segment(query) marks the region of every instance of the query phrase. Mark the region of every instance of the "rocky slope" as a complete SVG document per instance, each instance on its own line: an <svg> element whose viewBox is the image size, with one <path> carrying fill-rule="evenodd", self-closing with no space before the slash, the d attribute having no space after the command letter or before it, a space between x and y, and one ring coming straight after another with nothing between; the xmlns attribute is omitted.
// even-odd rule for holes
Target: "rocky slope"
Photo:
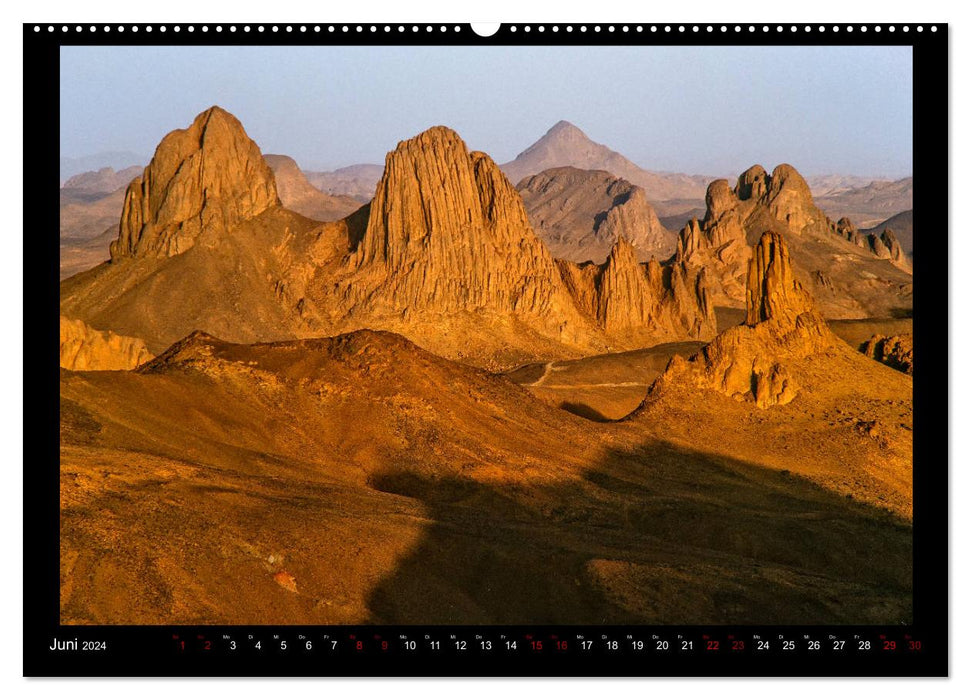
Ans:
<svg viewBox="0 0 971 700"><path fill-rule="evenodd" d="M912 272L910 260L892 229L885 227L878 232L862 233L857 228L847 217L836 222L835 229L838 234L854 244L868 251L876 257L888 260L897 267L908 272Z"/></svg>
<svg viewBox="0 0 971 700"><path fill-rule="evenodd" d="M870 228L861 230L862 235L879 237L886 230L892 231L906 255L912 256L914 249L914 233L913 210L907 210L894 215Z"/></svg>
<svg viewBox="0 0 971 700"><path fill-rule="evenodd" d="M110 331L99 331L91 328L81 321L70 319L60 316L60 339L59 362L62 368L81 371L100 370L131 370L155 357L148 351L142 339L120 336Z"/></svg>
<svg viewBox="0 0 971 700"><path fill-rule="evenodd" d="M699 353L685 363L678 355L652 388L652 393L663 391L666 383L689 383L699 387L720 391L729 397L753 401L759 408L788 403L795 398L800 388L785 365L785 358L801 359L840 343L818 313L810 296L794 277L787 247L779 234L764 233L748 264L745 323L722 333Z"/></svg>
<svg viewBox="0 0 971 700"><path fill-rule="evenodd" d="M468 151L456 133L438 126L402 143L389 156L373 202L340 222L319 224L280 207L272 174L239 124L225 113L209 110L188 130L163 139L146 179L132 184L111 262L62 284L62 310L95 325L142 337L156 351L198 326L243 342L334 334L363 327L397 331L438 353L490 365L507 365L551 355L566 356L708 333L710 327L703 283L655 265L653 280L633 256L617 257L604 280L626 277L641 291L653 284L650 300L630 295L624 286L603 285L597 272L581 283L569 280L531 228L521 198L487 155ZM198 166L199 151L184 144L217 150L214 132L226 146L205 160L220 164L215 173ZM168 186L154 185L164 172L176 173ZM626 301L609 298L614 288L624 291ZM217 129L201 129L211 116L217 120ZM183 198L168 203L178 188ZM187 164L174 166L180 156ZM587 303L596 294L596 307Z"/></svg>
<svg viewBox="0 0 971 700"><path fill-rule="evenodd" d="M912 506L913 384L908 376L872 361L836 337L823 321L810 294L798 279L783 236L769 232L762 235L748 266L745 323L725 331L688 360L676 355L648 391L647 398L628 420L648 422L689 446L718 440L725 454L754 458L780 448L803 465L792 470L850 497L864 499L910 516Z"/></svg>
<svg viewBox="0 0 971 700"><path fill-rule="evenodd" d="M882 242L871 246L868 239L861 244L854 242L846 226L832 222L815 205L807 185L797 171L789 165L779 165L770 176L761 166L754 166L740 176L734 188L724 180L716 180L708 186L705 219L692 221L681 231L675 260L696 271L705 268L711 284L714 303L719 306L744 307L745 277L752 247L766 229L785 232L791 253L794 274L816 299L821 312L828 318L886 317L907 312L912 306L912 278L908 259L891 239L892 251Z"/></svg>
<svg viewBox="0 0 971 700"><path fill-rule="evenodd" d="M645 262L654 257L665 259L673 253L677 236L662 226L653 208L648 202L643 189L603 171L591 171L565 167L551 169L522 180L517 187L535 231L546 244L555 257L576 262L603 262L618 239L625 238L633 244L638 260Z"/></svg>
<svg viewBox="0 0 971 700"><path fill-rule="evenodd" d="M697 199L703 196L708 177L656 172L644 170L620 154L589 139L583 131L567 121L559 121L541 138L511 161L502 165L502 169L515 184L524 178L554 168L568 166L586 170L603 170L643 188L650 202L677 199Z"/></svg>
<svg viewBox="0 0 971 700"><path fill-rule="evenodd" d="M360 207L360 202L346 195L332 195L326 194L313 186L292 158L283 155L265 154L264 159L273 171L278 193L283 206L308 218L318 221L334 221L345 217Z"/></svg>
<svg viewBox="0 0 971 700"><path fill-rule="evenodd" d="M910 619L911 530L905 521L762 466L672 446L643 423L594 424L539 402L507 379L439 358L392 334L364 331L333 338L252 345L231 344L196 332L136 372L61 372L60 613L66 624L369 624L894 623Z"/></svg>

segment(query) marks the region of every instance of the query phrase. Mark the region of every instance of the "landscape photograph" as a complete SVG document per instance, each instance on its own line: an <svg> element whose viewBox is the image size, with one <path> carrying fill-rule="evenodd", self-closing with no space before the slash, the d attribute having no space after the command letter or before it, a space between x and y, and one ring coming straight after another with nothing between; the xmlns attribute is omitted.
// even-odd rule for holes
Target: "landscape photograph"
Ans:
<svg viewBox="0 0 971 700"><path fill-rule="evenodd" d="M60 550L60 622L65 625L904 625L913 623L913 398L914 366L913 57L907 46L63 46L60 50Z"/></svg>

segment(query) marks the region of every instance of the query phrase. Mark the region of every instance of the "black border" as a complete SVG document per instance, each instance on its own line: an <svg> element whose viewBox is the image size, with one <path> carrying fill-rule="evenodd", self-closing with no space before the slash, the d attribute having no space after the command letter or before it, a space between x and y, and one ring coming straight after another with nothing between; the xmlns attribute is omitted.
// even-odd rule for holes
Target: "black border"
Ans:
<svg viewBox="0 0 971 700"><path fill-rule="evenodd" d="M914 624L897 627L609 627L280 627L61 627L59 623L59 396L56 349L59 290L58 238L59 180L59 47L67 45L391 45L482 46L534 44L556 46L606 45L913 46L914 63L914 207L923 239L940 248L947 235L948 111L948 25L717 23L504 24L492 37L479 37L468 24L392 24L364 23L164 24L24 24L24 206L36 224L24 230L25 330L25 376L38 378L25 394L25 444L40 446L24 463L24 676L732 676L940 676L948 674L948 560L947 281L946 260L934 253L916 255L915 332L919 347L936 347L935 356L915 370ZM337 652L302 653L291 641L289 652L227 654L223 633L243 641L250 633L279 645L273 633L295 642L301 633L316 641L326 634L339 643ZM801 645L793 652L754 653L752 634L768 639L828 639L831 633L847 641L871 640L871 652L810 652ZM477 645L475 634L501 643L501 635L518 642L516 653L452 650L450 634ZM52 638L108 640L108 652L50 652ZM692 639L697 649L687 653L663 653L651 648L654 633L667 640ZM400 650L402 633L422 643L426 634L443 642L440 653L421 648L411 655ZM646 642L646 651L625 650L628 635ZM595 643L589 652L578 651L578 634ZM732 638L749 641L745 651L731 652ZM719 651L702 650L708 639L721 641ZM607 651L604 637L619 641L618 652ZM883 651L882 641L897 641L897 651ZM544 651L532 651L532 641L544 641ZM921 651L908 651L910 641L921 641ZM380 641L391 641L389 651L380 650ZM567 642L567 650L556 650L556 641ZM880 106L875 104L872 119L880 119ZM206 652L205 639L216 645Z"/></svg>

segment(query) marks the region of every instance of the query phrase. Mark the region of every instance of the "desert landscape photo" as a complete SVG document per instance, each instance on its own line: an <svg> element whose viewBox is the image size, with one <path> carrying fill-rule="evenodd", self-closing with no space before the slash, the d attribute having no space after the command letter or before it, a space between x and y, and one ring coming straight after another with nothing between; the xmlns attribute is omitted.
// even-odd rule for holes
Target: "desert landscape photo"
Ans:
<svg viewBox="0 0 971 700"><path fill-rule="evenodd" d="M61 49L60 298L60 617L65 625L654 624L908 625L913 619L913 426L915 246L912 165L912 57L907 47L117 47Z"/></svg>

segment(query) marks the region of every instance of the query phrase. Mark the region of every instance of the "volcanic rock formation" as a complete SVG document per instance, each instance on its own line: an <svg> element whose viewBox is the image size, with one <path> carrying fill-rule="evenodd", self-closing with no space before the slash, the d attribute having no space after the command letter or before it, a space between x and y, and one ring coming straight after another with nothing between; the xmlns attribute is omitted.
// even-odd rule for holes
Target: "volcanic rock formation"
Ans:
<svg viewBox="0 0 971 700"><path fill-rule="evenodd" d="M490 158L483 153L469 152L456 133L443 127L435 127L399 145L387 158L385 172L370 206L367 230L348 261L348 268L361 276L345 287L350 307L392 307L396 312L430 310L449 312L486 308L518 313L556 316L578 324L568 299L562 294L551 255L532 233L522 202Z"/></svg>
<svg viewBox="0 0 971 700"><path fill-rule="evenodd" d="M368 328L395 331L442 355L495 367L556 355L560 357L681 339L710 337L714 329L704 279L686 279L684 267L640 266L633 254L616 255L602 273L590 273L582 285L565 273L533 231L518 193L487 154L469 151L456 132L437 126L401 144L390 153L373 201L341 221L319 224L278 206L273 175L236 120L216 108L200 116L190 129L165 137L141 183L133 183L111 261L62 284L62 312L94 325L142 337L155 352L198 327L240 343L317 336ZM156 194L151 183L170 182ZM188 137L203 150L185 148ZM209 161L219 162L218 172L210 173ZM157 174L175 172L168 180Z"/></svg>
<svg viewBox="0 0 971 700"><path fill-rule="evenodd" d="M663 268L654 257L645 266L638 263L633 245L625 238L618 238L604 264L585 263L580 265L562 260L557 261L562 275L582 311L596 319L600 326L613 335L628 334L646 341L645 335L668 338L709 338L715 334L716 322L704 272L690 280L686 270L680 263Z"/></svg>
<svg viewBox="0 0 971 700"><path fill-rule="evenodd" d="M875 334L862 346L861 350L865 355L907 374L913 374L914 366L913 334L907 334L887 336Z"/></svg>
<svg viewBox="0 0 971 700"><path fill-rule="evenodd" d="M884 239L862 237L849 220L833 223L814 204L808 185L794 168L782 163L770 175L760 166L755 166L742 173L733 189L726 180L716 180L709 185L706 201L707 210L703 221L692 220L680 233L675 260L684 263L691 270L707 269L715 305L739 308L745 304L745 278L751 250L764 230L784 231L792 254L794 274L813 294L827 318L856 318L870 316L889 316L912 305L912 279L908 262L891 233Z"/></svg>
<svg viewBox="0 0 971 700"><path fill-rule="evenodd" d="M900 269L910 272L912 268L909 259L906 255L893 230L886 227L881 230L879 234L875 231L861 232L848 218L843 217L833 227L836 233L850 242L868 251L878 258L889 260Z"/></svg>
<svg viewBox="0 0 971 700"><path fill-rule="evenodd" d="M128 185L117 240L111 247L112 260L130 256L170 257L184 252L200 241L210 243L239 224L280 203L272 171L263 159L258 146L249 138L236 118L219 107L213 107L198 116L188 129L172 131L160 143L152 160L141 176Z"/></svg>
<svg viewBox="0 0 971 700"><path fill-rule="evenodd" d="M100 370L130 370L154 358L141 339L117 335L111 331L99 331L91 328L81 321L70 319L60 316L60 339L59 362L62 368L79 371Z"/></svg>
<svg viewBox="0 0 971 700"><path fill-rule="evenodd" d="M675 356L668 368L652 387L651 393L663 391L667 383L683 383L714 390L740 400L752 400L760 409L788 403L797 396L798 388L785 363L787 359L799 359L839 342L816 311L811 297L794 277L788 250L782 236L766 231L760 240L748 265L746 293L746 319L744 324L730 329L718 336L700 352L688 360Z"/></svg>
<svg viewBox="0 0 971 700"><path fill-rule="evenodd" d="M871 228L862 230L861 233L866 234L873 234L878 236L887 229L891 230L906 254L912 256L914 251L914 232L913 209L898 213Z"/></svg>
<svg viewBox="0 0 971 700"><path fill-rule="evenodd" d="M525 179L517 186L534 229L547 245L555 257L576 262L590 261L603 263L617 239L624 238L633 243L639 261L648 261L651 257L668 258L674 249L677 236L662 226L653 208L648 202L643 189L605 171L590 171L569 167L551 169Z"/></svg>

